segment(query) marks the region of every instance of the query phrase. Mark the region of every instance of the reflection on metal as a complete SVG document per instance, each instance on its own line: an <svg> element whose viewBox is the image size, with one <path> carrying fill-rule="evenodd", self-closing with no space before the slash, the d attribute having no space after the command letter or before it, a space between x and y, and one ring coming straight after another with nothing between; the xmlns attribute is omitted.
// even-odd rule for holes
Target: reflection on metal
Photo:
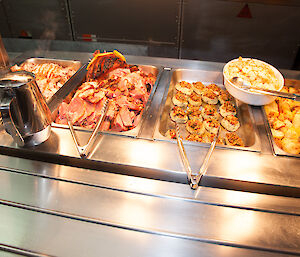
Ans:
<svg viewBox="0 0 300 257"><path fill-rule="evenodd" d="M97 134L103 122L106 115L107 111L109 107L109 100L107 99L104 104L100 112L101 114L94 129L87 142L84 146L80 146L78 140L77 135L76 137L75 131L73 127L72 121L70 119L68 113L66 116L68 124L72 137L73 140L80 156L82 158L86 158L92 149L90 149L90 148L94 142L95 137Z"/></svg>

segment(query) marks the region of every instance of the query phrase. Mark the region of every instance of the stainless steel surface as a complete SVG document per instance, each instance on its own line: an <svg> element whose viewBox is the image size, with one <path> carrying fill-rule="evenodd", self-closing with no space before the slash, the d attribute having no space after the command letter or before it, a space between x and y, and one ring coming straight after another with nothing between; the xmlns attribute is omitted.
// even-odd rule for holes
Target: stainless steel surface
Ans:
<svg viewBox="0 0 300 257"><path fill-rule="evenodd" d="M67 116L66 116L69 128L74 142L78 152L81 157L83 158L87 157L91 150L91 147L94 142L95 137L97 134L101 125L102 125L104 119L106 115L107 111L109 107L109 100L107 99L104 104L100 112L101 114L94 129L87 142L84 146L80 146L72 124L67 114Z"/></svg>
<svg viewBox="0 0 300 257"><path fill-rule="evenodd" d="M171 141L176 142L173 140L171 140L166 137L166 132L170 129L174 129L174 122L170 118L169 114L172 106L173 107L172 98L175 93L175 86L178 82L182 81L193 82L200 81L205 84L209 84L213 83L224 89L224 87L222 84L222 73L214 71L199 70L185 69L173 69L171 81L167 88L164 98L162 102L162 106L160 116L159 127L155 131L154 135L154 139ZM241 126L236 133L241 137L246 147L223 146L217 145L218 148L222 147L229 148L245 150L256 151L260 151L260 142L255 125L249 106L235 99L235 105L237 108L237 115L239 119ZM185 130L185 124L181 125L182 136L184 140L189 133ZM207 146L207 144L188 141L185 141L186 144L196 145ZM222 131L221 136L223 137L226 131Z"/></svg>
<svg viewBox="0 0 300 257"><path fill-rule="evenodd" d="M48 50L49 40L72 40L72 32L71 25L69 21L69 11L63 0L56 0L54 1L50 0L41 2L34 0L30 0L25 2L21 2L17 0L2 0L1 2L3 5L11 33L12 37L19 37L45 39L38 47L39 49Z"/></svg>
<svg viewBox="0 0 300 257"><path fill-rule="evenodd" d="M70 0L71 21L73 26L75 39L80 40L84 39L85 34L94 34L94 40L101 41L115 41L129 43L133 42L137 43L159 45L176 46L178 38L177 29L179 21L179 2L167 1L161 2L156 0L152 1L142 2L134 0L124 2L120 0L114 1L109 1L101 2L93 0L87 0L84 6L80 1ZM105 26L101 26L98 24L105 24Z"/></svg>
<svg viewBox="0 0 300 257"><path fill-rule="evenodd" d="M0 77L0 87L1 111L3 123L7 131L14 139L19 146L32 146L40 144L49 138L51 129L50 122L51 124L51 113L37 85L33 74L23 71L15 72L8 73Z"/></svg>
<svg viewBox="0 0 300 257"><path fill-rule="evenodd" d="M186 183L186 174L180 161L179 154L175 144L168 141L158 141L149 139L148 135L153 135L154 131L158 131L159 119L159 102L169 85L167 80L171 72L166 69L153 97L154 106L150 106L145 124L148 125L141 130L147 135L147 139L123 137L109 134L104 134L89 160L81 160L72 141L72 138L68 130L59 128L52 128L52 134L47 142L33 149L17 149L12 140L0 128L1 153L5 154L72 166L91 168L96 175L97 170L163 180L175 182ZM299 159L271 155L272 151L267 135L261 108L251 107L251 111L257 131L257 138L261 141L260 152L238 151L230 149L216 148L206 174L201 182L201 186L209 186L254 192L291 196L300 196L300 188ZM186 69L210 71L220 75L224 64L216 63L160 58L126 56L127 62L148 65L159 65L175 69ZM208 146L192 145L185 146L192 170L199 170L206 153ZM79 53L53 53L49 52L46 57L65 56L72 59L85 59L86 55ZM282 71L290 79L299 77L299 71ZM88 132L80 130L76 132L82 141L87 140L89 136ZM20 163L7 162L4 166L14 168L23 167Z"/></svg>
<svg viewBox="0 0 300 257"><path fill-rule="evenodd" d="M232 59L240 56L245 57L254 57L268 62L277 67L289 69L293 66L295 55L299 48L299 35L289 36L295 34L293 24L300 24L300 6L295 1L290 5L291 1L270 1L277 4L267 4L267 1L257 1L253 0L246 2L232 0L222 1L189 0L184 2L183 19L182 54L178 58L207 61L226 62ZM247 10L247 6L251 17L247 16L243 18L243 8ZM277 40L278 35L286 40L283 44ZM238 17L240 13L242 17ZM214 17L213 21L211 17Z"/></svg>
<svg viewBox="0 0 300 257"><path fill-rule="evenodd" d="M175 127L176 137L177 144L182 162L187 175L189 185L190 185L193 190L194 188L194 183L192 171L190 166L189 161L187 157L185 149L180 135L180 129L177 123L175 123Z"/></svg>
<svg viewBox="0 0 300 257"><path fill-rule="evenodd" d="M209 163L212 154L215 148L219 135L221 127L219 125L217 134L216 134L214 139L210 146L210 147L205 157L202 165L201 165L199 173L197 174L196 175L194 178L196 182L197 187L193 189L198 189L198 186L202 178L206 173ZM199 193L199 190L198 191Z"/></svg>
<svg viewBox="0 0 300 257"><path fill-rule="evenodd" d="M60 256L82 256L84 250L90 256L99 256L99 247L103 256L142 256L157 256L157 252L165 256L199 256L199 252L206 256L252 256L256 254L263 256L286 254L300 254L299 224L300 210L299 199L200 187L201 193L195 198L195 191L190 190L188 185L159 181L95 171L68 167L60 165L54 165L0 155L1 163L12 162L22 164L23 170L0 170L0 219L7 221L1 223L0 243L38 253ZM27 164L31 172L25 173ZM119 245L112 250L111 245Z"/></svg>

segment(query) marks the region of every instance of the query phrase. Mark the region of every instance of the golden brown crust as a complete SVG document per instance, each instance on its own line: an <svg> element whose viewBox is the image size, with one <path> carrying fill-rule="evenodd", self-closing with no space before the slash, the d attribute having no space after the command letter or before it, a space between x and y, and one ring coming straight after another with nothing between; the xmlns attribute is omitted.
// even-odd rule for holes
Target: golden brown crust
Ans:
<svg viewBox="0 0 300 257"><path fill-rule="evenodd" d="M189 133L194 134L198 134L200 135L204 133L205 131L205 129L202 122L198 120L189 120L186 125L186 128Z"/></svg>
<svg viewBox="0 0 300 257"><path fill-rule="evenodd" d="M197 94L194 92L193 92L188 99L188 101L191 105L196 106L201 106L202 102L202 100L201 96Z"/></svg>
<svg viewBox="0 0 300 257"><path fill-rule="evenodd" d="M187 95L183 94L183 93L179 91L173 96L172 100L173 104L178 106L180 107L184 107L188 105L188 99Z"/></svg>
<svg viewBox="0 0 300 257"><path fill-rule="evenodd" d="M207 105L202 109L201 114L204 119L212 117L213 118L218 119L219 117L219 115L215 107L216 106L211 105Z"/></svg>
<svg viewBox="0 0 300 257"><path fill-rule="evenodd" d="M175 86L176 89L181 92L187 95L191 95L191 94L193 91L192 87L190 83L185 81L180 81L182 82L177 83Z"/></svg>
<svg viewBox="0 0 300 257"><path fill-rule="evenodd" d="M230 102L233 101L233 97L227 92L229 91L221 90L220 94L218 95L218 99L220 102L222 104L226 102Z"/></svg>
<svg viewBox="0 0 300 257"><path fill-rule="evenodd" d="M236 115L236 108L229 102L225 102L225 103L221 105L219 109L220 113L223 117L225 117L229 115Z"/></svg>
<svg viewBox="0 0 300 257"><path fill-rule="evenodd" d="M203 83L198 81L199 82L193 82L192 84L192 88L194 91L196 93L200 95L201 95L204 89L206 88L204 84Z"/></svg>
<svg viewBox="0 0 300 257"><path fill-rule="evenodd" d="M235 132L240 126L240 122L239 124L238 118L232 115L230 115L226 116L226 117L222 119L221 123L223 127L227 130L231 132Z"/></svg>
<svg viewBox="0 0 300 257"><path fill-rule="evenodd" d="M235 133L226 133L225 137L225 141L227 145L234 146L244 147L245 146L243 140Z"/></svg>
<svg viewBox="0 0 300 257"><path fill-rule="evenodd" d="M212 104L217 104L218 102L218 98L216 94L211 90L209 89L205 89L202 94L202 99L205 103Z"/></svg>
<svg viewBox="0 0 300 257"><path fill-rule="evenodd" d="M181 108L177 106L174 106L171 111L170 114L171 119L176 122L179 123L186 123L188 119L188 117L185 111Z"/></svg>
<svg viewBox="0 0 300 257"><path fill-rule="evenodd" d="M203 123L204 123L204 126L206 129L208 131L215 134L218 132L218 129L220 125L218 121L214 118L210 118L212 117L205 119Z"/></svg>
<svg viewBox="0 0 300 257"><path fill-rule="evenodd" d="M189 119L192 119L190 120L195 119L200 121L204 120L203 119L201 115L201 111L199 107L197 106L188 106L187 112Z"/></svg>
<svg viewBox="0 0 300 257"><path fill-rule="evenodd" d="M189 134L186 138L186 140L196 142L203 142L203 135L195 134Z"/></svg>
<svg viewBox="0 0 300 257"><path fill-rule="evenodd" d="M221 91L221 89L215 84L211 84L206 87L206 88L211 90L217 95L219 95Z"/></svg>

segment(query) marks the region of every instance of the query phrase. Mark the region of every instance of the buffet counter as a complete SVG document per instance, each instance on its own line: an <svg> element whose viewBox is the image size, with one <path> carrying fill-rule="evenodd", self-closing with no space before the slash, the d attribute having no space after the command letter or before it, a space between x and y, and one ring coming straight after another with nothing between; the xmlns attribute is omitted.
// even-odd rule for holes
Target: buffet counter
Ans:
<svg viewBox="0 0 300 257"><path fill-rule="evenodd" d="M100 136L92 153L86 158L81 158L77 151L68 128L53 124L51 136L44 144L31 148L18 148L10 136L1 127L0 132L0 184L1 221L0 248L4 254L22 254L28 256L197 256L252 256L256 254L261 256L300 255L300 185L299 158L286 155L277 156L273 154L273 147L264 115L261 107L248 106L253 129L247 132L253 137L252 143L244 149L217 146L213 153L207 172L201 181L200 189L197 193L189 187L175 140L167 139L162 132L162 119L169 88L175 70L191 70L213 77L216 83L222 83L222 69L225 64L198 61L130 56L126 56L127 63L159 67L158 80L149 105L145 108L144 117L136 133L121 133L103 132ZM53 52L41 53L34 52L21 54L15 61L23 61L31 57L41 57L80 61L85 64L92 56L84 53L66 52ZM193 144L185 142L186 151L193 171L198 171L208 150L209 144ZM300 79L300 71L281 71L286 79ZM86 141L91 132L83 129L76 129L80 141Z"/></svg>

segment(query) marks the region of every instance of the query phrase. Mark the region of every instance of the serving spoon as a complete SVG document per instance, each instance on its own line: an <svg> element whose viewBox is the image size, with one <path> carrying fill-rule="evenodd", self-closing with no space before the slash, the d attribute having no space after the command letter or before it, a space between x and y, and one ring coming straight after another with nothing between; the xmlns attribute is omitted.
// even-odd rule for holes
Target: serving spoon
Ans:
<svg viewBox="0 0 300 257"><path fill-rule="evenodd" d="M238 77L233 77L230 81L235 85L245 90L252 92L259 93L267 95L285 98L297 101L300 101L300 95L295 94L291 93L282 92L268 89L266 89L259 87L252 88L249 83Z"/></svg>

